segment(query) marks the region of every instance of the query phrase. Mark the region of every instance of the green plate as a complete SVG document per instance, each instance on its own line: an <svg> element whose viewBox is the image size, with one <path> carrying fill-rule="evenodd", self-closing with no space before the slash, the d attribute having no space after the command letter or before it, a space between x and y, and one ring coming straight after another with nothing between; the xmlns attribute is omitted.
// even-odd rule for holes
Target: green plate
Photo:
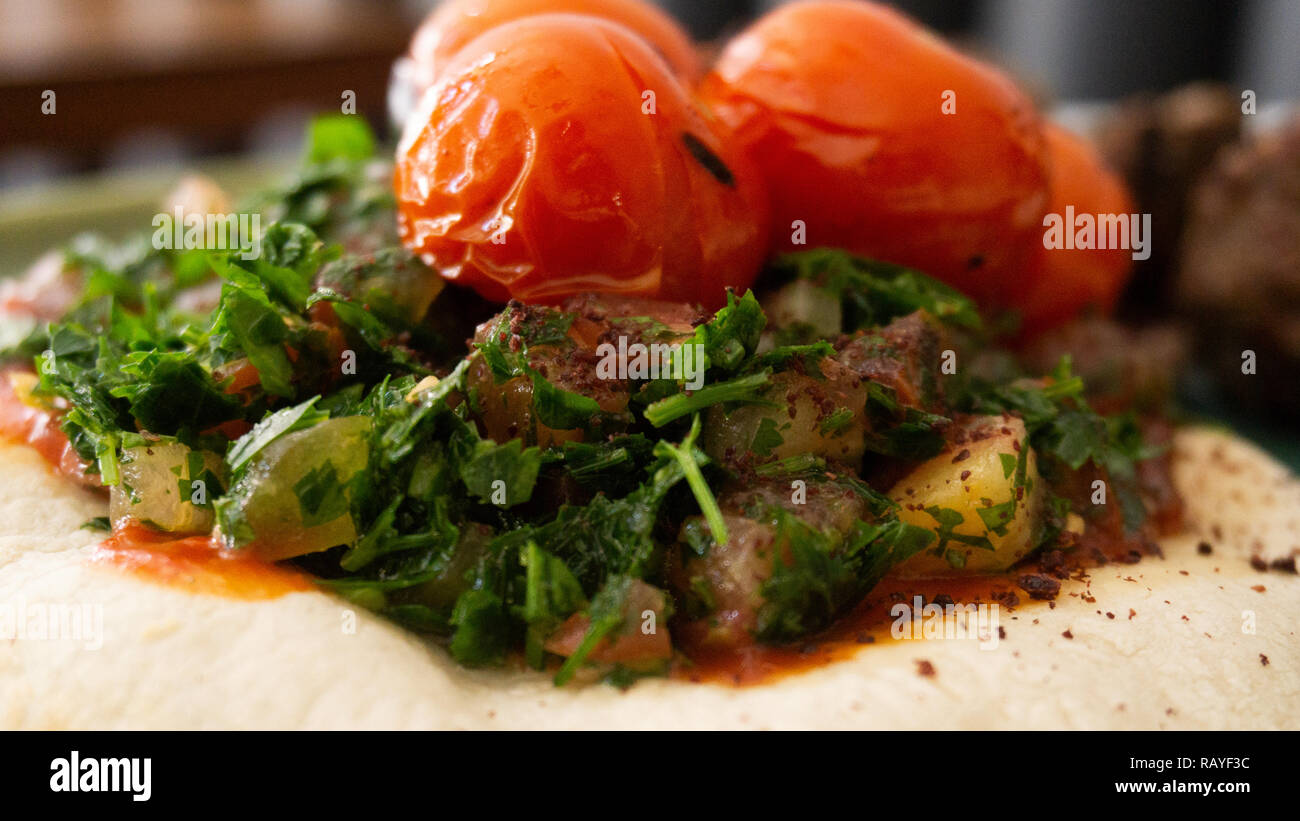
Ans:
<svg viewBox="0 0 1300 821"><path fill-rule="evenodd" d="M153 216L158 213L168 192L188 173L201 173L210 177L236 198L261 188L283 176L296 165L293 157L265 157L208 161L184 168L118 172L0 191L0 277L16 276L44 252L62 245L79 233L95 232L114 239L149 230Z"/></svg>

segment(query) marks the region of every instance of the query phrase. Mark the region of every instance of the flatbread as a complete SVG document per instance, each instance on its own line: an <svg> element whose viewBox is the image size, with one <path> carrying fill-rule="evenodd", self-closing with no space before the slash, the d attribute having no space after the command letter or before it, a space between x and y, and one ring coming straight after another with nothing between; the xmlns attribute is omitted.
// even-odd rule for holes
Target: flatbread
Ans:
<svg viewBox="0 0 1300 821"><path fill-rule="evenodd" d="M1139 729L1300 728L1299 576L1252 569L1252 554L1266 561L1300 554L1300 482L1259 449L1227 433L1203 428L1180 431L1175 441L1175 481L1188 503L1189 532L1161 543L1165 557L1094 569L1087 581L1065 581L1055 607L1019 607L1001 617L1005 636L990 650L971 640L883 640L842 661L746 688L649 678L624 692L601 684L556 689L542 673L462 670L443 650L330 594L313 591L251 601L185 591L89 560L100 535L78 527L106 510L103 501L53 475L35 453L21 446L0 445L0 606L74 605L102 611L102 647L96 641L0 638L0 727L105 729L400 728L864 728ZM1197 553L1202 540L1213 546L1211 555Z"/></svg>

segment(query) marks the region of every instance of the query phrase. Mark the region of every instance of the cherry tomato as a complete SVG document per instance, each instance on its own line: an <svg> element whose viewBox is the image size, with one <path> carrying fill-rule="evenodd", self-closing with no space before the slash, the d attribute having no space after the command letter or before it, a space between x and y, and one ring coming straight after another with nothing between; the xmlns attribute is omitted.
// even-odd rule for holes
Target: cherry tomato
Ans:
<svg viewBox="0 0 1300 821"><path fill-rule="evenodd" d="M1037 234L1046 202L1047 176L1040 123L1030 100L1002 73L958 53L902 15L884 7L866 2L805 2L782 7L766 15L728 44L702 87L702 97L733 129L768 181L773 211L774 249L800 250L798 226L804 226L806 247L835 246L883 260L911 266L942 279L990 305L1002 304Z"/></svg>
<svg viewBox="0 0 1300 821"><path fill-rule="evenodd" d="M587 290L697 302L713 308L725 303L725 286L748 287L763 261L768 230L766 197L757 174L731 146L728 132L705 116L659 56L623 26L575 15L540 15L496 27L462 50L410 120L398 149L395 179L400 234L406 245L450 280L473 287L486 299L552 302Z"/></svg>
<svg viewBox="0 0 1300 821"><path fill-rule="evenodd" d="M1013 299L1022 316L1022 331L1028 336L1064 322L1078 314L1083 307L1092 306L1108 312L1114 305L1132 269L1132 251L1124 248L1098 249L1046 248L1040 239L1026 270L1023 291ZM1122 180L1108 168L1089 144L1054 124L1047 124L1045 129L1051 164L1051 180L1048 213L1065 217L1067 207L1072 205L1075 215L1130 215L1136 208Z"/></svg>
<svg viewBox="0 0 1300 821"><path fill-rule="evenodd" d="M433 84L441 71L461 48L478 36L499 25L526 17L546 13L568 13L589 15L623 25L645 39L665 60L679 76L693 82L701 73L699 57L689 37L672 18L656 7L640 0L450 0L439 5L418 28L410 46L409 54L426 89Z"/></svg>

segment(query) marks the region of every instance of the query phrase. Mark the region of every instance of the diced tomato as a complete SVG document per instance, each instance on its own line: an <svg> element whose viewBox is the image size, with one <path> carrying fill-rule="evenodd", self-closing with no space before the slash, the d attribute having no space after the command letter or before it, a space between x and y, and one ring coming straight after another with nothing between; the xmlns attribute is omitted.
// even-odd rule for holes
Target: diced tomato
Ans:
<svg viewBox="0 0 1300 821"><path fill-rule="evenodd" d="M616 636L612 641L607 638L600 641L588 657L590 661L611 664L618 663L627 664L668 659L672 654L672 646L668 629L661 627L654 632L648 634L638 630ZM546 651L568 657L578 649L590 625L588 617L583 614L573 614L562 624L545 644Z"/></svg>
<svg viewBox="0 0 1300 821"><path fill-rule="evenodd" d="M57 320L82 296L83 274L79 270L66 267L62 252L50 252L34 262L22 276L0 283L0 313L29 316L45 320Z"/></svg>
<svg viewBox="0 0 1300 821"><path fill-rule="evenodd" d="M260 376L255 366L246 357L225 363L213 370L213 378L218 384L230 380L224 389L227 394L239 394L259 384Z"/></svg>
<svg viewBox="0 0 1300 821"><path fill-rule="evenodd" d="M669 659L672 655L672 641L665 622L666 596L662 590L639 580L632 580L623 605L623 622L613 633L600 641L586 659L596 663L638 665ZM586 614L576 613L559 626L545 644L546 651L569 657L579 648L590 626L590 620ZM644 629L643 614L654 613L652 629Z"/></svg>

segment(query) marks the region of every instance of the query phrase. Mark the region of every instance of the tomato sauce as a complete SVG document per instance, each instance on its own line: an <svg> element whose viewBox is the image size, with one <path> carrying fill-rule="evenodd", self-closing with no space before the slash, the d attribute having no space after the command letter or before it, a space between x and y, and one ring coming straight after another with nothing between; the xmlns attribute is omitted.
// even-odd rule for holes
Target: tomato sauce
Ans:
<svg viewBox="0 0 1300 821"><path fill-rule="evenodd" d="M59 410L41 407L24 402L15 389L14 379L30 378L30 371L12 368L0 370L0 437L16 443L28 445L37 451L59 474L90 487L99 487L98 477L85 474L89 464L81 459L59 426L61 414Z"/></svg>
<svg viewBox="0 0 1300 821"><path fill-rule="evenodd" d="M1032 600L1016 586L1014 574L915 579L886 578L871 591L870 595L825 631L796 643L785 645L754 644L734 647L691 643L688 637L682 635L679 646L690 660L674 664L672 677L683 680L741 686L765 683L851 657L864 647L896 641L890 631L896 617L890 611L899 602L913 608L917 595L925 603L946 601L945 595L956 605L996 604L1006 610L1006 594L1013 594L1019 599L1014 608L1043 605L1047 602ZM915 640L924 640L921 631L917 631Z"/></svg>
<svg viewBox="0 0 1300 821"><path fill-rule="evenodd" d="M254 558L246 553L224 550L208 535L180 537L157 531L140 524L132 522L114 530L113 535L98 546L92 556L92 561L125 570L153 582L183 589L187 591L247 600L272 599L289 593L315 589L311 579L304 573Z"/></svg>
<svg viewBox="0 0 1300 821"><path fill-rule="evenodd" d="M175 537L132 522L119 529L96 549L91 561L113 565L154 582L180 587L191 591L244 599L268 599L292 592L313 589L310 578L299 572L220 548L207 536ZM60 474L87 486L102 489L97 476L85 474L88 464L80 458L59 426L61 411L56 408L45 408L24 402L15 389L14 379L24 379L31 372L21 369L0 370L0 437L32 447Z"/></svg>

